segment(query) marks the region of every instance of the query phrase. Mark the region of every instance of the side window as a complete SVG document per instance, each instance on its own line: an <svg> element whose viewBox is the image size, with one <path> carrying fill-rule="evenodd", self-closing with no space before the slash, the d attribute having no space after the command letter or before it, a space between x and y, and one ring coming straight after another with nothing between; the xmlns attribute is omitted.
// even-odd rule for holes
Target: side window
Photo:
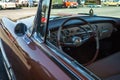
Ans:
<svg viewBox="0 0 120 80"><path fill-rule="evenodd" d="M38 26L38 30L42 37L44 36L46 27L47 27L47 25L48 21L47 23L48 16L49 12L48 14L49 8L49 6L50 0L42 0L42 7L41 5L42 9L41 11L43 11L39 13L41 13L40 17L41 15L41 23L39 27Z"/></svg>
<svg viewBox="0 0 120 80"><path fill-rule="evenodd" d="M51 1L47 0L43 0L42 5L42 13L45 18L47 18L48 15L49 3Z"/></svg>

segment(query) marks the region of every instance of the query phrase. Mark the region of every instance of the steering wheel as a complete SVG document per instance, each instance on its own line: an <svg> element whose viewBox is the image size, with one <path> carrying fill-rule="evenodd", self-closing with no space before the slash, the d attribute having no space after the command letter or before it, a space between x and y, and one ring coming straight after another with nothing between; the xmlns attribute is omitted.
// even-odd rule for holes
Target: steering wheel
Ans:
<svg viewBox="0 0 120 80"><path fill-rule="evenodd" d="M81 46L82 44L86 42L92 37L94 37L96 42L96 52L92 60L85 64L83 65L88 65L89 64L95 60L98 54L99 50L99 45L98 32L97 25L94 26L96 26L96 30L94 30L90 23L85 20L85 19L78 17L72 17L70 18L65 20L61 25L58 30L57 37L57 44L60 50L61 49L62 51L62 46L75 47ZM77 35L72 36L71 41L72 42L65 42L61 40L62 38L61 39L62 35L62 32L63 28L65 25L66 24L71 21L75 21L74 20L82 21L83 23L83 25L88 25L88 26L91 31L92 32L88 32L84 27L79 26L80 30L81 30L85 33L83 34L87 34L85 36L85 38L84 38L77 34Z"/></svg>

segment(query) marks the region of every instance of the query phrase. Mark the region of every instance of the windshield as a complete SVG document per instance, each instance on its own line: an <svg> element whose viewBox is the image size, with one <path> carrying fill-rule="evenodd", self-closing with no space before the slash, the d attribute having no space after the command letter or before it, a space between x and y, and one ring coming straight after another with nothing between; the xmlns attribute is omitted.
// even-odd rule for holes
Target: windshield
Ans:
<svg viewBox="0 0 120 80"><path fill-rule="evenodd" d="M94 13L94 15L104 16L113 17L119 17L120 19L120 14L119 16L120 12L119 11L120 7L116 7L112 8L114 7L111 7L107 8L109 7L106 7L102 8L91 8L93 9ZM51 15L56 15L61 14L65 13L63 14L83 14L81 13L89 14L89 10L92 9L89 7L85 7L87 8L72 9L67 9L69 8L65 9L52 9L52 11Z"/></svg>
<svg viewBox="0 0 120 80"><path fill-rule="evenodd" d="M60 0L54 0L54 2L52 2L52 6L51 13L52 17L54 15L58 16L57 15L65 16L63 15L78 14L84 14L82 15L87 14L89 14L89 9L90 11L91 7L94 13L94 15L102 16L115 17L120 17L120 13L119 8L120 10L120 4L119 0L113 0L113 2L111 3L112 0L100 0L102 1L98 0L76 0L78 1L72 0L66 0L70 3L65 2L67 1L65 0L61 2L60 1ZM74 3L72 2L70 2L70 1L74 1ZM55 4L56 3L58 4Z"/></svg>

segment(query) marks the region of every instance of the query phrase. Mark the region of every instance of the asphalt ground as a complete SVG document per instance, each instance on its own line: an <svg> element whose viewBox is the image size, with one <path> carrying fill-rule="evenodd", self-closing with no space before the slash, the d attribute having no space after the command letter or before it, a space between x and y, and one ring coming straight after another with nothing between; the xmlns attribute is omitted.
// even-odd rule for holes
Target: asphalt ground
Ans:
<svg viewBox="0 0 120 80"><path fill-rule="evenodd" d="M7 17L13 20L14 20L27 17L35 15L37 10L37 7L33 7L29 8L30 7L23 7L25 8L17 9L10 9L0 10L0 19L4 17Z"/></svg>
<svg viewBox="0 0 120 80"><path fill-rule="evenodd" d="M3 17L7 17L13 20L14 20L27 17L35 15L37 10L37 7L30 7L32 8L26 7L21 8L23 9L12 9L0 10L0 19ZM114 6L110 6L108 7L104 7L96 8L92 8L94 11L94 13L95 15L104 16L119 17L120 19L120 6L118 7ZM75 8L71 10L71 8L56 9L53 9L52 12L54 14L60 12L64 9L64 13L69 13L67 12L75 14L73 13L89 13L89 11L91 8L89 7L78 7L80 8Z"/></svg>

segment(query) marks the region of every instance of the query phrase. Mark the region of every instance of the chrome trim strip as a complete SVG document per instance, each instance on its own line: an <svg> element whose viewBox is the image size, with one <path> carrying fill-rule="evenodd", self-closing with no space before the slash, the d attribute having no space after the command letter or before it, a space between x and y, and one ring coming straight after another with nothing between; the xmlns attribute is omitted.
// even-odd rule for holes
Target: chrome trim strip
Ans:
<svg viewBox="0 0 120 80"><path fill-rule="evenodd" d="M3 58L3 62L8 75L9 79L10 80L16 80L13 70L8 60L3 47L2 40L0 38L0 48Z"/></svg>

